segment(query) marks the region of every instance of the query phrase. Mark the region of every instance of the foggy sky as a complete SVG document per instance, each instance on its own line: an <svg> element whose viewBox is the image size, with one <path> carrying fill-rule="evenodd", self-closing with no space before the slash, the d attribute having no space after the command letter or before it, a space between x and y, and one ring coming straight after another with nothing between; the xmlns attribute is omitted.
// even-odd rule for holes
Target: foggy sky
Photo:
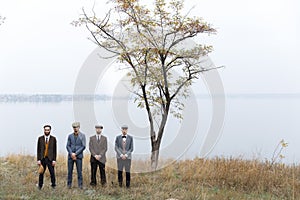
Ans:
<svg viewBox="0 0 300 200"><path fill-rule="evenodd" d="M191 12L191 16L196 15L211 23L218 30L218 34L207 38L197 37L195 41L214 45L214 51L210 56L216 66L224 65L227 67L218 71L222 77L226 93L300 93L300 81L299 77L300 69L300 58L299 54L300 38L300 14L297 9L300 5L296 0L256 0L248 1L230 0L226 1L218 0L202 0L198 1L186 0L186 9L196 6ZM75 28L69 23L78 18L83 6L89 10L93 5L95 1L87 0L66 0L62 1L54 0L26 0L0 0L0 15L7 17L5 23L0 26L0 93L65 93L72 94L76 78L81 67L87 57L96 47L88 38L89 34L84 28ZM95 8L98 13L104 13L109 9L103 0L96 2Z"/></svg>

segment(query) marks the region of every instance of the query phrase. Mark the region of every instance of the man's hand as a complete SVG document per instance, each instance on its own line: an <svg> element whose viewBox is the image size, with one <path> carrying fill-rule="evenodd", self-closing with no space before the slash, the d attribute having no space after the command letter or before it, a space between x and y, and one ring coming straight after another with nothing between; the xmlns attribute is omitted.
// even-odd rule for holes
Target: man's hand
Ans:
<svg viewBox="0 0 300 200"><path fill-rule="evenodd" d="M41 165L41 161L39 159L37 162L37 165Z"/></svg>
<svg viewBox="0 0 300 200"><path fill-rule="evenodd" d="M95 155L95 159L99 161L100 161L101 157L101 155Z"/></svg>
<svg viewBox="0 0 300 200"><path fill-rule="evenodd" d="M71 155L72 160L76 160L76 155L77 154L73 153Z"/></svg>
<svg viewBox="0 0 300 200"><path fill-rule="evenodd" d="M56 161L52 161L52 166L54 167L56 165Z"/></svg>
<svg viewBox="0 0 300 200"><path fill-rule="evenodd" d="M122 153L121 157L124 161L127 157L123 154Z"/></svg>

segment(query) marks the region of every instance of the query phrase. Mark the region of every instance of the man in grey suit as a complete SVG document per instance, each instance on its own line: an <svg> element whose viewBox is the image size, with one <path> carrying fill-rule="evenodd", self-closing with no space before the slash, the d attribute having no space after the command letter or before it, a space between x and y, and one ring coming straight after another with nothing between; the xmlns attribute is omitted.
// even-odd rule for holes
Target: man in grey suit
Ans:
<svg viewBox="0 0 300 200"><path fill-rule="evenodd" d="M51 130L51 126L49 125L45 125L44 128L44 135L43 135L38 138L37 149L37 163L39 166L42 165L44 169L47 167L50 173L51 181L51 187L54 188L56 187L56 183L55 172L54 168L56 163L57 151L57 142L55 137L51 135L50 134ZM43 186L44 174L45 170L43 172L44 173L39 174L39 180L38 187L40 190Z"/></svg>
<svg viewBox="0 0 300 200"><path fill-rule="evenodd" d="M95 135L90 137L89 144L89 148L91 155L90 159L91 167L91 180L90 185L95 186L97 185L96 177L97 171L99 165L101 182L101 183L103 187L106 183L105 165L106 161L107 143L107 138L101 134L103 129L103 125L96 125L95 127L96 131Z"/></svg>
<svg viewBox="0 0 300 200"><path fill-rule="evenodd" d="M122 187L123 181L123 168L125 168L126 176L126 187L129 188L130 186L130 173L131 163L133 148L133 137L127 134L128 132L128 126L126 125L121 126L122 134L117 136L115 142L115 148L117 160L118 172L118 178L119 186Z"/></svg>
<svg viewBox="0 0 300 200"><path fill-rule="evenodd" d="M86 139L85 134L79 131L80 127L80 123L75 121L72 125L74 132L69 135L68 138L66 147L68 152L68 176L67 185L69 189L71 188L72 184L72 179L74 163L76 163L77 174L78 178L78 186L81 190L83 188L82 167L83 151L85 150L86 146Z"/></svg>

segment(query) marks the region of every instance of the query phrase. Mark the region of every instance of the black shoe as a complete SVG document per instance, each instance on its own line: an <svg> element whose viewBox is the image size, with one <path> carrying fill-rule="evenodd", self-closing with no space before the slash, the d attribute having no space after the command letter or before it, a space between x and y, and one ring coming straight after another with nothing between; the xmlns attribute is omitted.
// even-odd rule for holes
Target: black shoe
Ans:
<svg viewBox="0 0 300 200"><path fill-rule="evenodd" d="M126 181L126 188L130 188L130 181Z"/></svg>
<svg viewBox="0 0 300 200"><path fill-rule="evenodd" d="M41 190L42 188L42 186L38 186L38 189Z"/></svg>
<svg viewBox="0 0 300 200"><path fill-rule="evenodd" d="M91 182L90 185L92 186L96 186L96 183Z"/></svg>
<svg viewBox="0 0 300 200"><path fill-rule="evenodd" d="M67 188L70 189L71 189L71 185L68 185Z"/></svg>
<svg viewBox="0 0 300 200"><path fill-rule="evenodd" d="M122 187L122 183L120 181L119 183L119 187Z"/></svg>
<svg viewBox="0 0 300 200"><path fill-rule="evenodd" d="M82 191L83 187L84 186L79 186L79 190L80 188Z"/></svg>

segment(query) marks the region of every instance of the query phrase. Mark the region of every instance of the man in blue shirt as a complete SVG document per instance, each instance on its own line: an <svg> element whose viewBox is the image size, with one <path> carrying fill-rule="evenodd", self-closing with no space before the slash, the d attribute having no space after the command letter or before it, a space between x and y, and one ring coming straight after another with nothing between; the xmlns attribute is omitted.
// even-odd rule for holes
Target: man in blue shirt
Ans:
<svg viewBox="0 0 300 200"><path fill-rule="evenodd" d="M70 189L72 185L72 181L73 169L74 163L76 163L77 174L78 178L78 186L81 190L83 188L82 167L83 151L85 150L86 146L86 139L85 134L79 131L80 127L80 123L75 121L72 125L74 132L69 135L68 138L66 147L68 152L68 176L67 185L69 189Z"/></svg>

